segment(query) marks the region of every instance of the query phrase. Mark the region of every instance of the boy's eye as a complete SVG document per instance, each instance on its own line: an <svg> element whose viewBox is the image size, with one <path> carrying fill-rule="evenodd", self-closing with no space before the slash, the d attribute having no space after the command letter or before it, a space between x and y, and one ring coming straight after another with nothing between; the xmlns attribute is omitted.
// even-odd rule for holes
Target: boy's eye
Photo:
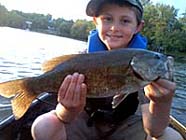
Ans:
<svg viewBox="0 0 186 140"><path fill-rule="evenodd" d="M130 23L130 20L126 19L122 19L121 22L123 24Z"/></svg>
<svg viewBox="0 0 186 140"><path fill-rule="evenodd" d="M103 20L101 21L106 22L112 22L112 18L110 17L104 16L100 18Z"/></svg>

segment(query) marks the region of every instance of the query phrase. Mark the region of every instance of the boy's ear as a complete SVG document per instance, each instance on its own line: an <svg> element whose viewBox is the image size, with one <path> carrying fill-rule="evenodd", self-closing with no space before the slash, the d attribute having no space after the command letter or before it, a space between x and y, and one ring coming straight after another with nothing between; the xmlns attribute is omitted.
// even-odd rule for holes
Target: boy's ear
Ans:
<svg viewBox="0 0 186 140"><path fill-rule="evenodd" d="M97 25L97 21L96 17L93 17L93 22L96 26Z"/></svg>
<svg viewBox="0 0 186 140"><path fill-rule="evenodd" d="M143 28L145 23L144 24L144 20L143 19L137 27L136 32L136 33L140 32Z"/></svg>

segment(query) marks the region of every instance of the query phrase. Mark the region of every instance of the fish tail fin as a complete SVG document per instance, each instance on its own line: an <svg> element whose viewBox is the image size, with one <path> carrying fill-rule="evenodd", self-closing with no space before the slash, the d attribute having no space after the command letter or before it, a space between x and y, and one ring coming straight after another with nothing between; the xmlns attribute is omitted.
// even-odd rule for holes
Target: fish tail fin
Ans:
<svg viewBox="0 0 186 140"><path fill-rule="evenodd" d="M15 117L15 119L18 119L22 117L28 109L32 102L37 96L37 94L31 92L29 89L27 82L30 79L28 78L23 78L25 79L21 79L9 81L1 83L0 84L0 95L4 97L9 98L13 97L12 101L11 99L13 113Z"/></svg>
<svg viewBox="0 0 186 140"><path fill-rule="evenodd" d="M14 96L18 93L19 93L22 88L23 86L24 88L24 81L26 80L22 79L17 79L19 80L14 80L1 83L0 84L0 95L7 98L10 98Z"/></svg>
<svg viewBox="0 0 186 140"><path fill-rule="evenodd" d="M15 119L17 120L23 116L29 108L32 102L37 96L36 94L33 94L25 90L23 90L23 91L15 96L11 101L12 105L12 109Z"/></svg>

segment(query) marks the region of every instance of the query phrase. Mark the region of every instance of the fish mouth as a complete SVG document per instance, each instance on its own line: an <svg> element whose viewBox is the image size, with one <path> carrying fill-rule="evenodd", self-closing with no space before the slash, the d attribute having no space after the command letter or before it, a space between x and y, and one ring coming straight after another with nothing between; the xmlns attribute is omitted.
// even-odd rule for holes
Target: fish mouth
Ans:
<svg viewBox="0 0 186 140"><path fill-rule="evenodd" d="M137 63L136 63L138 59L135 55L130 61L129 64L131 68L133 75L138 79L142 81L146 81L146 79L144 75L144 72L142 72L142 68L140 68L141 66L137 68L136 66L140 65ZM136 65L137 64L139 65Z"/></svg>

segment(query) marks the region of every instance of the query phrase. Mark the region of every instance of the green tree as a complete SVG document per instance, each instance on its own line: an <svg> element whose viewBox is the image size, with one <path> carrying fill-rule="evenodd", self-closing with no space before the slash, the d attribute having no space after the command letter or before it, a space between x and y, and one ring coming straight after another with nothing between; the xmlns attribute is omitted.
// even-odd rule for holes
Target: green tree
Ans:
<svg viewBox="0 0 186 140"><path fill-rule="evenodd" d="M10 13L9 11L7 22L8 26L10 27L23 29L25 24L25 22L24 17L20 16L18 11L14 10L13 9Z"/></svg>
<svg viewBox="0 0 186 140"><path fill-rule="evenodd" d="M60 23L59 27L60 35L63 36L67 37L71 37L71 29L74 23L72 20L68 21L65 21L64 19L64 21Z"/></svg>
<svg viewBox="0 0 186 140"><path fill-rule="evenodd" d="M0 26L5 26L7 24L8 16L8 11L4 6L0 4Z"/></svg>
<svg viewBox="0 0 186 140"><path fill-rule="evenodd" d="M90 30L95 27L94 26L92 23L93 22L88 22L85 20L77 20L73 25L71 29L71 35L74 39L75 38L82 40L87 40L88 35Z"/></svg>
<svg viewBox="0 0 186 140"><path fill-rule="evenodd" d="M180 17L179 22L184 26L182 28L185 32L186 30L186 9L184 13L182 13L182 17Z"/></svg>
<svg viewBox="0 0 186 140"><path fill-rule="evenodd" d="M173 33L175 29L175 28L178 24L177 14L177 10L173 7L168 5L160 4L158 4L154 5L150 4L145 6L144 19L146 23L143 32L148 38L149 42L150 49L155 50L160 49L160 48L166 51L173 50L172 47L171 45L170 47L171 38L169 38Z"/></svg>

